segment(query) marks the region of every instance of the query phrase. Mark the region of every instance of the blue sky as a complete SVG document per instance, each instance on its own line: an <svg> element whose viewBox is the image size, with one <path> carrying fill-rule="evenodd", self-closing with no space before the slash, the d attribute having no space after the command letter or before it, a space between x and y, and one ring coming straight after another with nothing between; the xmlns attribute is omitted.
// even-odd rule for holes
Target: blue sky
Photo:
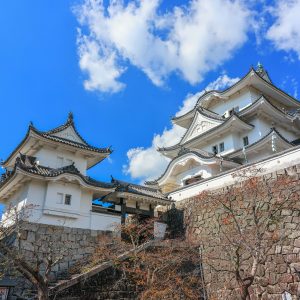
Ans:
<svg viewBox="0 0 300 300"><path fill-rule="evenodd" d="M161 1L151 0L139 2L127 1L123 4L118 1L112 4L108 1L73 1L69 0L17 1L11 0L0 2L0 101L1 105L0 148L0 158L6 158L25 135L30 120L40 130L48 130L64 122L69 111L73 112L78 130L91 144L101 147L112 145L114 151L111 158L90 170L89 174L98 179L108 181L111 174L116 178L137 182L158 176L168 161L154 153L157 146L175 144L182 134L180 129L172 127L170 117L192 107L197 95L206 88L224 88L243 75L260 60L268 71L274 83L294 96L298 96L300 45L300 1L231 1L227 0Z"/></svg>

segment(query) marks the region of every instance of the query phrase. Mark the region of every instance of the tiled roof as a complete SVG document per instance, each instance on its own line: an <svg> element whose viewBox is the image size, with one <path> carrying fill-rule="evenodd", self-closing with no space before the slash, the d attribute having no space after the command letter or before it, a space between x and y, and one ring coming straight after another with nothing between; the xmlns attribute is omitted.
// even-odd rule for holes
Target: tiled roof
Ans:
<svg viewBox="0 0 300 300"><path fill-rule="evenodd" d="M109 146L109 148L100 148L94 147L88 144L85 144L73 141L60 137L48 134L49 133L39 131L35 128L32 128L33 131L39 135L53 141L62 143L79 148L96 152L101 153L106 153L111 154L112 152L112 151Z"/></svg>
<svg viewBox="0 0 300 300"><path fill-rule="evenodd" d="M164 147L156 149L160 152L174 150L178 149L182 146L184 146L197 139L205 137L208 133L211 133L221 128L226 124L231 121L232 118L235 117L239 120L248 125L252 127L254 127L253 125L248 123L244 121L235 113L233 113L230 117L226 119L224 123L218 125L194 137L189 140L186 141L182 144L180 144L180 141L178 144L168 147Z"/></svg>
<svg viewBox="0 0 300 300"><path fill-rule="evenodd" d="M200 107L196 110L198 111L204 115L205 115L210 118L212 118L218 120L224 121L225 119L224 117L208 109L201 107Z"/></svg>
<svg viewBox="0 0 300 300"><path fill-rule="evenodd" d="M287 112L287 114L293 117L300 117L300 109L299 108L297 109L291 110Z"/></svg>
<svg viewBox="0 0 300 300"><path fill-rule="evenodd" d="M30 174L32 174L44 177L56 177L62 174L69 174L77 176L81 178L87 184L92 186L110 189L116 191L130 193L149 197L154 198L161 200L169 201L159 189L151 188L118 180L114 179L109 183L102 182L81 174L74 164L60 168L52 168L39 165L35 157L34 157L21 154L17 157L13 171L7 172L1 176L0 181L0 187L2 186L13 177L17 170L20 170Z"/></svg>
<svg viewBox="0 0 300 300"><path fill-rule="evenodd" d="M76 129L75 124L74 126L73 117L70 113L68 119L66 123L52 130L48 131L41 131L34 127L32 123L30 123L28 130L25 136L21 142L9 156L6 160L1 163L6 164L13 156L15 154L19 152L21 147L25 144L31 132L32 132L43 138L45 138L49 140L67 145L81 149L95 152L96 153L102 153L108 155L112 153L111 147L101 148L95 147L88 144L80 135ZM52 135L59 132L65 129L70 126L71 126L82 141L81 143L64 138Z"/></svg>
<svg viewBox="0 0 300 300"><path fill-rule="evenodd" d="M235 161L229 158L219 157L215 155L204 151L198 150L191 150L187 148L183 148L178 154L177 156L170 161L164 172L160 177L155 180L151 181L146 181L145 184L148 185L157 185L159 180L167 173L169 167L173 161L186 154L191 153L189 154L194 154L199 157L204 159L208 159L215 158L216 160L223 161L228 161L236 163Z"/></svg>
<svg viewBox="0 0 300 300"><path fill-rule="evenodd" d="M289 112L283 110L278 107L271 102L269 100L266 96L262 95L260 97L248 106L238 111L237 115L239 115L242 119L245 114L246 113L252 109L263 100L266 103L280 113L287 116L288 117L293 117L297 115L297 111L299 114L299 109L294 110Z"/></svg>
<svg viewBox="0 0 300 300"><path fill-rule="evenodd" d="M79 171L74 164L60 168L53 168L42 166L38 164L35 157L34 157L21 154L16 160L14 170L3 174L0 180L0 187L6 183L15 173L17 169L19 169L28 173L45 177L56 177L62 174L68 174L75 175L79 177L86 183L93 186L105 188L113 188L113 185L110 183L106 183L99 181L93 179L87 176L82 175Z"/></svg>
<svg viewBox="0 0 300 300"><path fill-rule="evenodd" d="M215 112L212 111L206 108L200 106L197 108L197 112L198 111L204 115L210 118L212 118L218 120L224 120L224 118L225 117L221 116ZM191 113L191 112L196 109L194 107L193 109L182 115L176 117L172 117L172 120L176 120L181 118Z"/></svg>
<svg viewBox="0 0 300 300"><path fill-rule="evenodd" d="M276 86L271 82L270 82L264 78L263 77L264 74L262 74L258 71L251 67L249 71L238 81L234 84L226 89L222 91L217 90L213 90L207 91L199 97L193 109L183 115L177 117L171 118L174 120L179 119L187 115L196 109L204 98L208 95L215 93L219 94L220 95L224 94L236 86L248 76L251 72L255 72L264 82L267 85L273 88L279 92L289 97L290 100L296 104L299 105L299 100L288 94L284 91Z"/></svg>
<svg viewBox="0 0 300 300"><path fill-rule="evenodd" d="M116 191L123 192L131 193L140 195L145 196L156 198L163 200L170 200L158 189L152 188L140 185L130 183L118 180L112 178L112 184L114 184L116 188Z"/></svg>
<svg viewBox="0 0 300 300"><path fill-rule="evenodd" d="M90 150L95 152L104 153L109 153L109 154L113 151L109 148L99 148L89 145L82 137L77 130L75 126L72 113L69 113L67 121L62 125L55 128L49 131L41 131L37 129L31 124L31 129L36 133L48 139L66 144L83 149ZM74 141L54 135L56 133L58 133L68 128L69 127L71 127L82 141L82 143Z"/></svg>
<svg viewBox="0 0 300 300"><path fill-rule="evenodd" d="M248 145L243 148L238 149L226 155L226 157L231 157L236 154L242 151L244 150L242 149L250 149L254 146L262 142L268 138L268 137L272 136L272 134L276 133L280 139L281 139L292 146L294 146L294 143L289 141L283 136L280 133L276 128L271 128L271 130L264 136L260 138L260 139L253 143Z"/></svg>

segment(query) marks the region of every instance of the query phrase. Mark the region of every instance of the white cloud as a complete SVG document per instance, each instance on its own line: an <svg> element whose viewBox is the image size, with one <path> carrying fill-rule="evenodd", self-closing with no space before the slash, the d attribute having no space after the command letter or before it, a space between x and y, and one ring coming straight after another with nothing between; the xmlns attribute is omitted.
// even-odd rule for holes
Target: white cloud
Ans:
<svg viewBox="0 0 300 300"><path fill-rule="evenodd" d="M125 174L130 174L132 178L144 180L148 180L155 179L162 174L170 160L155 150L159 147L172 146L179 142L185 131L185 129L176 125L172 125L171 129L164 129L163 133L154 135L151 146L147 148L140 147L131 149L127 152L128 164L122 167ZM239 78L231 78L227 75L223 74L214 81L209 84L206 88L206 90L221 90L233 84L239 80ZM194 94L188 94L179 110L176 114L176 116L182 115L192 109L201 95L206 91L204 90Z"/></svg>
<svg viewBox="0 0 300 300"><path fill-rule="evenodd" d="M267 38L271 40L274 44L276 48L280 50L291 51L295 51L300 59L300 0L279 0L276 7L270 11L275 18L274 23L267 32Z"/></svg>
<svg viewBox="0 0 300 300"><path fill-rule="evenodd" d="M231 57L234 51L246 41L251 19L249 10L243 5L243 0L191 0L186 6L180 7L176 6L169 12L161 13L159 0L152 0L130 1L126 4L120 0L111 0L106 8L101 0L85 0L84 4L76 8L75 12L81 25L82 30L88 31L78 36L80 67L89 76L85 82L85 87L90 90L94 90L116 92L123 88L124 84L120 82L120 77L125 70L125 65L130 64L142 70L150 79L153 83L159 86L164 84L170 73L177 73L190 83L194 84L201 81L205 73L215 68Z"/></svg>
<svg viewBox="0 0 300 300"><path fill-rule="evenodd" d="M206 90L222 90L236 83L240 78L238 77L232 78L227 75L228 74L224 74L220 76L216 79L216 80L208 84L208 85L206 88Z"/></svg>
<svg viewBox="0 0 300 300"><path fill-rule="evenodd" d="M115 80L123 73L123 69L119 67L116 63L116 53L112 51L105 49L100 48L98 44L92 39L86 36L79 35L78 40L78 51L80 59L80 66L81 70L89 74L89 79L84 81L84 85L85 89L93 91L93 90L97 90L105 92L117 92L121 90L125 85Z"/></svg>
<svg viewBox="0 0 300 300"><path fill-rule="evenodd" d="M191 110L195 105L198 99L205 91L216 90L221 90L236 83L239 79L238 77L234 78L230 78L227 74L222 74L224 75L219 76L216 80L208 84L205 90L199 92L195 94L188 94L186 98L183 102L182 108L181 106L179 110L175 115L175 116L179 116L184 114Z"/></svg>

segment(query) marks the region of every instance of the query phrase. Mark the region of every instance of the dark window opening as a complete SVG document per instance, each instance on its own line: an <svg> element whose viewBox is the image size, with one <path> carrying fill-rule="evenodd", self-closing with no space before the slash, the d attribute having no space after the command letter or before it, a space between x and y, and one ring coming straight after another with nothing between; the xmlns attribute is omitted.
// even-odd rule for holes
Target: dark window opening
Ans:
<svg viewBox="0 0 300 300"><path fill-rule="evenodd" d="M65 205L71 205L71 197L73 197L69 194L66 194L65 197Z"/></svg>
<svg viewBox="0 0 300 300"><path fill-rule="evenodd" d="M248 136L244 136L246 137L243 137L243 144L244 146L248 146L249 144Z"/></svg>
<svg viewBox="0 0 300 300"><path fill-rule="evenodd" d="M216 145L215 144L212 148L213 153L216 154L218 153L218 146Z"/></svg>
<svg viewBox="0 0 300 300"><path fill-rule="evenodd" d="M239 111L239 106L235 106L237 107L233 107L233 108L229 110L229 114L230 116L234 114L234 113Z"/></svg>
<svg viewBox="0 0 300 300"><path fill-rule="evenodd" d="M229 114L230 116L233 115L234 111L235 112L234 108L233 108L229 110Z"/></svg>
<svg viewBox="0 0 300 300"><path fill-rule="evenodd" d="M199 181L204 178L201 176L203 175L198 175L196 176L195 176L184 181L184 185L188 185Z"/></svg>
<svg viewBox="0 0 300 300"><path fill-rule="evenodd" d="M224 142L223 142L219 144L219 148L220 152L223 152L225 149Z"/></svg>

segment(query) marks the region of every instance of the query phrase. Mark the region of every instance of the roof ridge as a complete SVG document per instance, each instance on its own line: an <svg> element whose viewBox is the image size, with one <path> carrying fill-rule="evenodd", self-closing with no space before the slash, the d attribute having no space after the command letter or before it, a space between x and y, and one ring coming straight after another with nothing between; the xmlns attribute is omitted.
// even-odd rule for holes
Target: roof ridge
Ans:
<svg viewBox="0 0 300 300"><path fill-rule="evenodd" d="M160 192L160 190L155 188L151 188L146 186L134 183L130 183L122 180L120 180L113 178L113 182L116 183L118 183L134 187L143 188L141 189L152 191Z"/></svg>
<svg viewBox="0 0 300 300"><path fill-rule="evenodd" d="M65 123L59 126L47 131L41 131L35 128L38 131L43 134L53 135L56 133L58 133L68 128L68 127L72 127L72 128L78 136L81 139L83 143L81 144L84 144L88 146L91 146L80 134L77 129L75 125L73 113L71 112L69 112L68 117Z"/></svg>
<svg viewBox="0 0 300 300"><path fill-rule="evenodd" d="M235 83L229 87L221 91L217 90L211 90L206 92L199 96L199 97L196 103L192 109L186 113L182 115L177 117L173 117L172 120L175 120L180 118L190 113L196 109L201 100L209 94L214 93L222 94L226 92L238 84L243 80L252 72L253 72L268 85L274 88L278 91L284 94L289 97L289 98L295 102L299 103L299 100L294 97L281 89L274 84L271 80L269 75L267 71L265 71L270 80L270 82L264 78L255 70L253 66L251 66L250 70L239 80Z"/></svg>
<svg viewBox="0 0 300 300"><path fill-rule="evenodd" d="M84 149L85 148L90 149L88 150L93 150L97 152L107 152L112 153L111 147L101 148L95 147L91 145L87 144L80 143L76 141L71 140L61 137L49 134L46 132L40 131L34 127L31 127L32 130L37 134L45 138L46 138L58 141L65 143L73 144L79 146Z"/></svg>

